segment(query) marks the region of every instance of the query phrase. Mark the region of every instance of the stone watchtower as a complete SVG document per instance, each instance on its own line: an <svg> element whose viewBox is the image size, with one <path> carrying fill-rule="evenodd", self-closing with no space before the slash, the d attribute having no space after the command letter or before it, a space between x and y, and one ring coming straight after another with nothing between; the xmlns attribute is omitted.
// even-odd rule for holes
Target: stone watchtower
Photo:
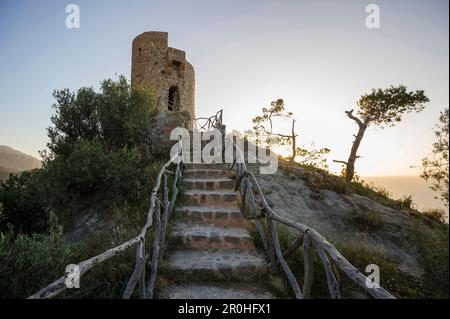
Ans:
<svg viewBox="0 0 450 319"><path fill-rule="evenodd" d="M157 99L157 107L160 112L168 112L185 111L189 112L191 119L195 119L195 75L193 67L186 59L184 51L168 47L168 32L144 32L134 39L132 45L132 58L131 81L133 85L146 85L150 86L155 90Z"/></svg>

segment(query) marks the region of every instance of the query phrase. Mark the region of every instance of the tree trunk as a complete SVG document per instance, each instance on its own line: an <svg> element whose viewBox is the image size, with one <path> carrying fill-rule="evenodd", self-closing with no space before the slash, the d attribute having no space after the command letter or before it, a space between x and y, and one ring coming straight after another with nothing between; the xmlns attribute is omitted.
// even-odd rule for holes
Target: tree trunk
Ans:
<svg viewBox="0 0 450 319"><path fill-rule="evenodd" d="M295 119L293 119L292 122L291 134L292 136L292 160L294 163L296 156L296 142L295 125Z"/></svg>
<svg viewBox="0 0 450 319"><path fill-rule="evenodd" d="M357 157L358 159L357 152L359 147L362 139L367 128L367 124L363 123L362 125L359 125L359 129L352 146L349 158L348 157L346 168L346 180L347 182L351 182L354 176L355 170L355 164Z"/></svg>

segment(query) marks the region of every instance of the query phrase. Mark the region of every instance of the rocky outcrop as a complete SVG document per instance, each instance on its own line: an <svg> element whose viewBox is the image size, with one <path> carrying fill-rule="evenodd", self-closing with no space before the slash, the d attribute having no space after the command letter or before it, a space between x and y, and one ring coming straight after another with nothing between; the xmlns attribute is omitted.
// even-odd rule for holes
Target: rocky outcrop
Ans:
<svg viewBox="0 0 450 319"><path fill-rule="evenodd" d="M300 177L303 171L308 169L299 167L296 172L288 172L278 169L277 173L268 175L258 174L258 170L254 170L263 191L277 213L292 220L297 221L315 229L323 235L334 245L356 243L365 245L371 248L385 252L391 259L397 263L402 271L417 278L421 277L423 270L419 263L417 249L412 243L410 230L416 220L411 216L412 210L390 207L366 196L353 193L344 194L327 189L314 189ZM354 211L372 211L379 216L382 226L375 231L367 231L356 228L348 219Z"/></svg>
<svg viewBox="0 0 450 319"><path fill-rule="evenodd" d="M173 129L177 127L189 128L191 124L192 120L188 111L175 111L173 112L163 112L156 115L151 121L149 131L149 135L147 138L149 148L148 152L155 158L167 158L172 146L177 141L170 141L170 134Z"/></svg>

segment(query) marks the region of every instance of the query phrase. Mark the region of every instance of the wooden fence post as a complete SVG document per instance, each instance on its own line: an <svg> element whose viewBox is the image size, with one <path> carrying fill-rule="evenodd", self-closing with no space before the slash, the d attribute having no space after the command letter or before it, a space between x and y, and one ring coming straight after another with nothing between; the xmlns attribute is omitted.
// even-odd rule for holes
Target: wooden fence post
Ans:
<svg viewBox="0 0 450 319"><path fill-rule="evenodd" d="M145 237L143 237L141 247L141 254L140 252L141 257L141 261L143 265L141 272L141 274L139 284L139 290L140 294L139 295L141 299L145 299L145 273L146 255L146 242Z"/></svg>
<svg viewBox="0 0 450 319"><path fill-rule="evenodd" d="M303 288L304 298L306 299L310 299L311 297L311 292L313 280L313 261L311 249L312 245L312 242L310 236L309 237L307 230L304 234L304 242L303 246L304 256L304 281Z"/></svg>
<svg viewBox="0 0 450 319"><path fill-rule="evenodd" d="M332 267L330 262L326 254L322 248L316 245L316 247L318 254L321 259L324 266L327 278L328 288L329 286L330 297L333 299L339 299L341 298L339 286L338 282L333 273Z"/></svg>
<svg viewBox="0 0 450 319"><path fill-rule="evenodd" d="M153 299L157 273L157 269L159 257L160 242L161 226L160 215L161 205L159 199L156 204L156 208L155 212L156 220L154 236L153 249L152 255L150 275L147 288L146 295L147 299Z"/></svg>

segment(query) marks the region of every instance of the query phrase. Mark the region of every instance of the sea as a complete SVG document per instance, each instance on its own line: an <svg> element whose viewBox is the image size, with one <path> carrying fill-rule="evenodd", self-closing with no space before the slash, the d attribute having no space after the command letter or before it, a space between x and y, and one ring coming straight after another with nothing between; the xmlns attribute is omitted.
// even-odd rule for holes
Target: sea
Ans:
<svg viewBox="0 0 450 319"><path fill-rule="evenodd" d="M442 209L447 212L447 217L449 210L439 198L440 193L434 191L429 188L430 184L419 176L367 176L361 178L366 182L385 189L391 193L391 197L398 200L404 196L411 196L416 208L420 211L437 208Z"/></svg>

